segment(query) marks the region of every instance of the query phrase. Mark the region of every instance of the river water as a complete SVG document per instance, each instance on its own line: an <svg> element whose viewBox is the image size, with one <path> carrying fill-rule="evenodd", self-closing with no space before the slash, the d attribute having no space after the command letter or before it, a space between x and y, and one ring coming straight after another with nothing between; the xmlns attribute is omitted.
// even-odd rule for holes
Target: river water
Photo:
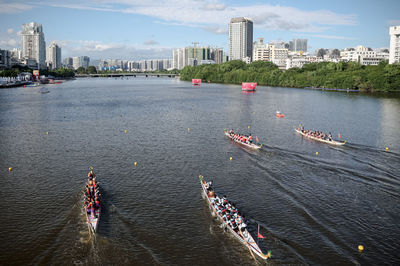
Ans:
<svg viewBox="0 0 400 266"><path fill-rule="evenodd" d="M250 222L251 233L256 236L258 223L265 238L259 241L262 250L272 250L271 264L352 265L400 265L400 231L400 98L284 88L259 87L256 93L243 94L237 85L207 84L197 87L173 78L140 77L125 79L101 78L69 81L59 85L47 85L48 93L42 94L38 88L16 88L0 90L0 230L1 240L0 264L105 265L245 265L256 264L246 247L221 229L202 198L198 175L202 174L208 179L213 179L215 191L233 200ZM97 236L89 235L82 208L82 193L89 166L93 166L103 191L103 209ZM303 138L292 129L300 123L305 127L331 133L349 142L344 147L334 147ZM228 140L222 132L226 127L257 136L264 145L260 151L250 151ZM280 120L273 115L278 108L287 116ZM358 253L357 246L364 245L364 252Z"/></svg>

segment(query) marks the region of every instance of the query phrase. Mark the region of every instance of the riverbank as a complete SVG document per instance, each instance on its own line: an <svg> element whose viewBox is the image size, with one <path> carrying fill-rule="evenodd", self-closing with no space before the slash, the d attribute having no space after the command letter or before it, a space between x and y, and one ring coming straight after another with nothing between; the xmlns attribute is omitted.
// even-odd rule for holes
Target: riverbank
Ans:
<svg viewBox="0 0 400 266"><path fill-rule="evenodd" d="M9 82L4 84L0 84L0 89L10 88L23 86L28 84L31 82L27 81L18 81L14 82Z"/></svg>
<svg viewBox="0 0 400 266"><path fill-rule="evenodd" d="M341 62L337 63L327 62L306 64L301 68L294 68L284 71L279 70L277 66L271 62L258 61L248 64L238 60L234 60L222 64L208 65L202 65L194 67L188 66L183 69L180 74L181 80L190 81L194 78L215 83L232 84L240 84L243 82L256 82L260 85L276 87L311 88L320 88L326 90L335 90L369 92L396 92L400 91L400 65L396 64L390 65L385 61L376 66L364 66L354 62Z"/></svg>

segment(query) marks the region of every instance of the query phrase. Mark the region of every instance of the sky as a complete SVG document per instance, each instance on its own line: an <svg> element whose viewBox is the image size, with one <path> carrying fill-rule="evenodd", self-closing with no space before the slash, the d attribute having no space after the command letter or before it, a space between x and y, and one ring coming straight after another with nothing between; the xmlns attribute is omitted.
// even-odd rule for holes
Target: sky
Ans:
<svg viewBox="0 0 400 266"><path fill-rule="evenodd" d="M51 0L19 1L0 0L0 49L21 48L20 32L24 23L34 22L42 24L47 47L53 40L62 47L62 57L89 56L93 59L116 59L133 60L171 58L173 49L189 46L194 42L198 42L200 46L222 47L227 52L229 47L228 24L232 17L248 17L254 21L254 41L261 36L265 42L280 41L288 41L295 38L308 38L308 51L312 53L319 48L335 48L342 49L359 45L375 48L389 48L389 26L400 25L400 0L335 0L331 1L311 0L244 0L238 1L210 0L73 0L55 1Z"/></svg>

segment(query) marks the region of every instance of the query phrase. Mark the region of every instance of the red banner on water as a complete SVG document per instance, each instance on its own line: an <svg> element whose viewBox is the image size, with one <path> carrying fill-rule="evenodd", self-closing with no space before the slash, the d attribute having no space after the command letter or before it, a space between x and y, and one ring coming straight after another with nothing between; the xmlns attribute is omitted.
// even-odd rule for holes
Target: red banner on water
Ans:
<svg viewBox="0 0 400 266"><path fill-rule="evenodd" d="M242 83L242 90L245 91L254 91L256 89L257 83Z"/></svg>
<svg viewBox="0 0 400 266"><path fill-rule="evenodd" d="M195 85L201 85L201 79L192 79L192 84Z"/></svg>

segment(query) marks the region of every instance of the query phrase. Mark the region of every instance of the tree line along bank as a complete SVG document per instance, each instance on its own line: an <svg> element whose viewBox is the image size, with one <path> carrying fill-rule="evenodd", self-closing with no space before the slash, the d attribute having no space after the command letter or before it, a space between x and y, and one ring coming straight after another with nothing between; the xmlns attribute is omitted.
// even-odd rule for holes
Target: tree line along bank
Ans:
<svg viewBox="0 0 400 266"><path fill-rule="evenodd" d="M337 63L329 62L312 63L304 65L302 68L292 68L282 72L276 65L271 62L261 61L255 61L249 64L239 60L234 60L220 64L192 66L187 66L181 70L180 74L181 80L190 81L195 78L210 82L219 83L241 84L243 82L257 82L259 85L302 88L307 87L357 90L365 92L400 92L400 64L390 64L386 61L382 61L378 66L368 66L362 65L357 62L341 62Z"/></svg>

